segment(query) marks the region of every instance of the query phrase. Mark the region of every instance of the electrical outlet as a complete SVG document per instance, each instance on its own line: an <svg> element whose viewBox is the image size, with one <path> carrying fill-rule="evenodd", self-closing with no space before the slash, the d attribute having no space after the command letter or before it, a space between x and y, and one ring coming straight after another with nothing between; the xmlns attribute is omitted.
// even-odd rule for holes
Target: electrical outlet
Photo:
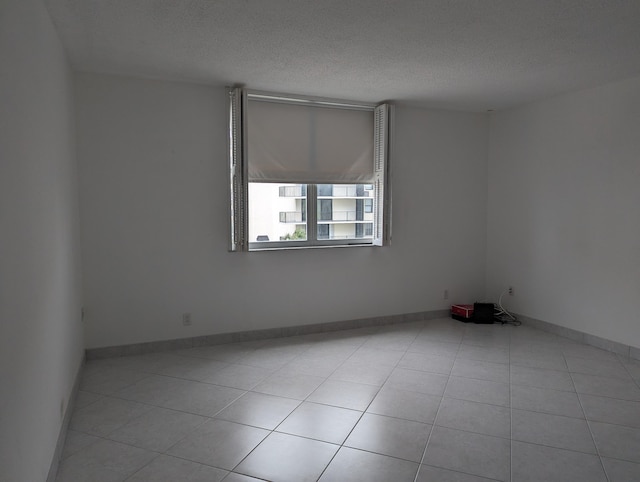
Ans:
<svg viewBox="0 0 640 482"><path fill-rule="evenodd" d="M182 316L182 324L185 326L190 326L191 324L191 314L189 313L184 313Z"/></svg>
<svg viewBox="0 0 640 482"><path fill-rule="evenodd" d="M449 290L447 289L445 289L443 294L443 298L446 300L449 299Z"/></svg>
<svg viewBox="0 0 640 482"><path fill-rule="evenodd" d="M514 289L511 285L508 289L508 294L512 296L514 295Z"/></svg>

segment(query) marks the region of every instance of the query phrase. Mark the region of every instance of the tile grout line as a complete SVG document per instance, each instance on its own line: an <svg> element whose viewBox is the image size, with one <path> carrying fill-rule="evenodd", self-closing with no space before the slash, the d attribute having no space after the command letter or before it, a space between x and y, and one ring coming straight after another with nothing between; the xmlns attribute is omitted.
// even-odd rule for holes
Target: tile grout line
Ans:
<svg viewBox="0 0 640 482"><path fill-rule="evenodd" d="M635 385L640 389L640 378L636 379L631 373L628 367L623 361L619 359L622 355L618 355L618 360L625 370Z"/></svg>
<svg viewBox="0 0 640 482"><path fill-rule="evenodd" d="M115 394L120 391L132 386L141 381L141 380L137 380L137 381L130 384L124 387L121 387L117 392L110 394L97 394L101 397L99 399L94 401L87 405L87 406L91 405L104 398L111 398L115 400L121 400L133 403L144 405L150 407L148 411L154 408L158 408L180 412L184 413L191 414L191 412L186 412L182 410L178 410L161 406L146 402L142 402L137 400L132 400L121 398ZM181 377L166 375L152 371L146 371L149 369L130 368L125 369L136 372L143 374L148 374L157 376L162 377L172 378L190 381L194 383L201 383L205 384L205 382L198 380L191 380L185 379ZM214 418L216 414L220 413L220 412L233 403L238 399L250 391L244 390L244 393L243 393L230 402L224 407L213 415L214 416L208 415L204 416L204 420L198 426L198 427L206 423ZM352 354L347 360L355 353L365 345L368 341L372 339L372 335L376 333L372 333L364 340L359 344ZM116 443L122 443L110 439L105 437L97 436L97 438L110 441ZM163 453L165 454L174 446L181 441L177 441L176 443L163 452L156 452L157 454ZM300 352L295 358L301 356L310 349ZM418 331L412 340L414 340L422 330ZM402 357L394 364L394 369L398 364ZM140 417L145 414L141 414L131 420L134 420ZM406 347L403 354L405 354L409 351ZM189 436L187 433L181 440ZM334 371L338 369L342 365L339 365ZM382 387L380 387L376 393L378 393ZM175 389L171 391L179 390L179 388L175 388ZM324 377L325 381L329 378L328 377ZM143 380L150 378L148 377L144 377ZM276 372L278 370L273 370L272 373ZM129 446L140 448L133 445ZM117 427L114 432L118 430ZM273 433L275 429L270 432ZM127 423L131 422L130 419ZM124 370L125 368L120 368ZM370 402L369 404L369 405L373 402ZM184 460L189 460L188 458ZM128 445L130 444L126 444L124 445ZM235 387L232 388L236 389Z"/></svg>
<svg viewBox="0 0 640 482"><path fill-rule="evenodd" d="M145 412L133 418L123 425L104 435L97 435L86 432L75 430L76 431L87 434L112 443L120 444L150 452L156 453L156 456L129 476L124 481L128 480L141 470L149 465L155 460L162 455L177 458L191 462L200 464L222 470L229 470L216 466L200 462L196 462L178 455L168 453L172 448L191 435L197 429L213 419L213 416L207 416L181 410L170 409L165 407L154 405L144 402L134 401L106 395L102 398L111 398L149 406L151 408ZM152 450L129 443L112 439L108 437L117 431L131 422L141 417L150 411L157 408L175 411L185 414L198 416L206 419L198 424L188 433L167 448L161 451ZM231 403L238 399L236 398Z"/></svg>
<svg viewBox="0 0 640 482"><path fill-rule="evenodd" d="M157 455L151 459L148 463L145 464L141 467L136 470L130 475L123 480L123 482L127 482L128 481L138 473L148 466L154 461L163 455L162 453L157 453Z"/></svg>
<svg viewBox="0 0 640 482"><path fill-rule="evenodd" d="M600 465L607 481L610 482L610 478L607 472L600 453L600 449L597 444L593 432L590 421L588 418L581 399L574 381L573 373L569 370L569 375L572 381L573 386L576 391L577 398L583 413L593 444L597 454ZM566 359L566 355L562 354L565 358L565 363L567 363L567 368L568 366Z"/></svg>
<svg viewBox="0 0 640 482"><path fill-rule="evenodd" d="M134 417L123 425L124 426L142 417L150 410L156 408L205 417L204 420L197 425L191 432L183 437L176 444L188 437L195 430L202 425L215 418L222 410L224 410L248 393L252 392L253 389L246 390L240 389L243 393L231 401L213 415L207 415L195 414L192 412L170 408L146 402L142 402L135 400L126 399L116 395L117 392L110 394L99 393L88 390L82 390L89 393L93 393L101 397L96 400L94 400L83 406L80 410L87 408L106 398L110 398L116 400L122 400L128 402L144 405L150 407L148 411ZM403 351L403 355L395 363L389 374L377 389L371 400L361 413L360 416L347 435L341 444L335 444L338 448L324 468L320 476L324 474L335 458L342 447L346 447L344 444L355 428L361 421L364 416L389 379L394 370L398 369L404 357L409 353L415 353L410 351L412 344L420 334L425 332L428 325L423 325L421 329L417 331L413 337L412 341ZM557 390L553 388L536 387L532 385L522 385L526 387L537 388L545 390L551 390L555 392L569 393L575 393L578 399L579 405L590 432L591 438L593 443L602 468L606 478L609 480L609 476L604 465L600 451L595 441L595 437L591 425L592 420L587 419L585 409L582 401L582 397L577 392L575 378L573 372L566 370L569 374L573 388L573 392L565 390ZM509 331L509 343L507 347L509 358L509 393L510 427L510 476L513 480L513 441L513 415L514 413L512 387L512 367L511 358L514 353L514 333ZM447 380L443 390L439 404L430 429L420 462L418 464L418 469L413 481L416 481L420 473L421 466L424 462L429 444L432 440L433 432L436 425L436 421L444 403L444 395L451 381L453 370L453 366L447 375ZM201 384L220 387L226 386L200 380L194 380L187 378L159 373L148 368L138 369L126 368L107 365L105 366L125 371L133 371L137 373L153 375L160 377L172 378L191 382L195 384ZM362 341L358 344L353 352L332 371L329 375L321 377L323 380L319 386L329 380L329 377L349 360L360 350L380 333L379 329L378 331L366 334ZM170 448L163 452L156 452L155 450L143 449L151 452L155 452L157 455L144 465L138 468L135 472L128 476L126 480L128 480L145 467L149 465L161 455L166 455L211 467L213 467L229 472L224 477L228 477L237 466L237 464L231 472L227 469L188 459L175 455L167 455ZM114 432L120 429L120 426L105 436L101 436L88 433L81 430L70 429L80 433L86 433L98 439L68 456L69 457L101 440L105 440L114 443L121 444L140 449L144 448L107 438ZM459 358L460 352L464 346L476 346L484 349L485 345L473 345L465 344L465 337L469 336L473 332L466 330L460 342L458 342L455 354L453 358L455 364L456 359L465 360L468 359ZM239 462L240 465L268 436L276 431L276 429L297 409L295 409L290 413L266 435L246 457ZM286 362L284 367L308 353L312 346L310 346L298 353L290 360ZM632 381L632 385L640 386L638 381L631 376L629 369L625 364L618 360L624 367L625 371L629 374ZM302 400L294 399L300 402L298 406L303 403L307 402L310 397L318 388L317 386L314 390ZM566 418L575 419L578 417L549 412L548 415L560 416ZM121 388L117 391L127 390L126 389L150 377L146 377L131 384ZM609 397L601 395L593 395L595 396L615 400L620 400L628 402L634 401L627 399L618 399L613 397ZM531 444L546 447L556 448L560 449L560 447L555 447L543 444L533 443ZM567 366L567 355L562 354L562 361ZM363 449L355 449L374 454L383 455L375 452ZM272 370L267 378L279 371L282 367L278 369ZM607 422L603 422L616 426L629 427L625 425ZM387 415L380 416L403 420L408 420L401 417L390 417ZM572 354L569 358L588 359L585 357L579 356L577 357ZM411 368L406 368L406 370L424 372L423 370L418 370ZM529 410L532 412L544 414L548 412L540 412L537 410ZM232 363L224 362L229 366L239 364L236 362ZM575 450L561 449L579 453L586 453ZM396 458L400 460L408 460L397 457L384 455L392 458ZM312 440L317 440L310 437L306 437L300 436L300 437ZM441 376L445 374L434 372L425 372L437 374ZM477 380L490 381L482 378L477 378ZM170 391L180 390L180 386ZM473 433L482 433L465 430L461 430ZM590 372L583 375L593 376ZM236 390L239 389L235 387L226 387ZM244 423L240 425L253 426ZM212 360L209 358L199 358L201 359ZM325 405L320 402L312 402L315 403ZM555 369L555 371L565 371L563 370ZM91 375L88 379L92 378L95 375ZM581 375L577 371L575 375ZM484 402L473 402L476 403L486 403ZM486 348L490 349L492 347L488 346ZM477 344L479 341L474 339ZM253 366L251 365L241 365L244 366ZM472 378L470 377L460 377L463 378ZM397 352L402 350L393 350ZM281 397L285 399L290 397ZM346 407L337 407L341 409ZM617 459L616 456L611 458ZM625 461L631 462L629 459ZM257 351L254 348L253 352ZM422 352L414 352L417 353L424 353ZM319 441L329 443L321 440ZM460 472L455 470L453 472ZM325 404L331 406L333 405Z"/></svg>
<svg viewBox="0 0 640 482"><path fill-rule="evenodd" d="M348 439L362 419L369 408L384 386L387 381L402 359L408 352L408 346L404 351L403 356L395 363L394 367L384 381L379 387L375 394L362 412L360 416L340 445L338 449L324 468L317 480L318 482L335 458L340 450L345 446L344 444ZM425 327L423 326L416 334L409 345L410 346L415 340L418 337L419 333L423 331ZM339 367L338 367L331 373L333 374L337 371ZM363 342L363 344L358 348L360 349L367 342ZM356 353L354 352L343 364ZM331 375L327 376L327 381L328 380ZM427 321L428 320L423 320L423 323ZM351 446L346 448L352 448ZM382 453L377 455L383 455ZM356 450L361 450L359 449L353 449Z"/></svg>
<svg viewBox="0 0 640 482"><path fill-rule="evenodd" d="M181 456L172 454L168 454L168 451L175 445L181 441L185 438L191 434L188 434L177 442L169 447L167 450L159 452L132 444L130 443L124 442L109 438L110 435L122 427L118 427L108 434L104 435L98 435L88 432L81 430L76 429L72 429L73 431L91 436L99 439L130 446L136 448L171 456L173 457L182 458ZM141 417L147 413L154 408L158 408L166 410L178 412L190 415L198 416L206 419L197 425L194 430L201 426L207 422L215 419L215 415L213 416L209 416L197 414L180 410L153 405L145 402L132 401L130 400L107 396L103 398L113 398L118 400L129 401L140 404L145 405L152 407L150 410L139 415L127 422L127 424ZM587 454L593 454L591 453L573 449L563 448L558 447L541 443L533 442L524 442L530 444L544 447L555 448L572 452ZM549 415L576 420L586 420L586 418L582 418L572 417L564 415L560 415L551 413L540 412L531 410L522 410L525 411L530 411L534 413L548 414ZM234 423L248 427L257 428L263 430L269 430L262 427L241 422L227 420L225 419L217 419L222 420L232 423ZM333 443L307 436L288 434L290 435L299 437L311 440L338 445L338 444ZM454 430L475 434L486 435L485 433L479 432L457 428ZM337 408L342 408L346 410L357 411L360 410L351 409L324 404L317 402L308 402L311 403L329 406ZM378 415L383 417L396 419L399 420L409 420L399 417L395 417L387 415ZM307 400L302 400L286 397L280 397L285 398L292 400L298 401L302 403ZM629 427L627 426L618 424L614 424L607 422L602 422L607 424L614 425L624 427ZM398 457L387 455L387 456L398 459L403 460L410 461L409 459L405 459ZM362 450L371 453L377 454L378 453L369 450L363 449L355 449L358 450ZM271 432L275 431L278 426L282 424L284 420L280 422ZM504 437L498 436L493 434L492 437L507 439ZM503 406L491 404L487 404L485 405L489 405L503 408ZM464 401L468 401L463 399L458 399L450 397L452 399ZM470 401L472 403L484 404L486 403L480 402L474 402ZM221 468L222 470L229 470L227 469L223 469L221 467L213 466L211 467ZM225 408L226 408L234 402L230 402ZM449 428L445 426L437 425L445 428ZM434 423L429 425L436 425L434 419ZM417 422L420 423L427 423L425 422ZM280 433L286 433L284 432L277 432ZM625 459L618 459L621 460L627 460ZM241 396L244 396L247 392ZM420 391L415 393L421 393ZM272 394L267 396L273 396ZM186 460L191 460L189 459L183 459Z"/></svg>
<svg viewBox="0 0 640 482"><path fill-rule="evenodd" d="M292 410L286 417L271 430L269 431L270 433L263 438L253 449L234 466L230 473L237 473L234 472L237 467L241 465L243 461L247 459L268 437L274 433L277 433L276 430L280 425L286 421L289 417L297 408ZM357 351L370 339L372 335L377 334L380 330L376 330L375 332L367 335L366 339L361 342L350 356L333 370L328 376L324 377L326 382L332 374L336 371ZM344 446L340 444L339 448L338 448L325 467L318 478L319 479L326 470L329 465L333 460L342 446ZM323 382L319 386L314 389L305 399L301 400L299 406L303 403L321 386ZM254 393L260 393L259 391Z"/></svg>
<svg viewBox="0 0 640 482"><path fill-rule="evenodd" d="M438 415L442 406L447 388L451 379L451 374L461 348L463 339L464 339L464 333L458 345L455 356L453 358L453 362L450 373L447 377L447 381L443 390L439 404L430 429L426 444L425 445L414 481L417 482L421 467L424 463L426 454L431 440L436 423Z"/></svg>
<svg viewBox="0 0 640 482"><path fill-rule="evenodd" d="M111 398L149 406L152 408L128 421L123 425L115 429L108 434L99 438L115 443L121 443L136 448L146 450L158 454L146 464L141 467L128 477L125 481L131 478L138 472L162 455L179 458L194 463L198 463L230 472L226 469L208 464L202 464L202 462L198 462L168 453L172 448L191 435L200 427L214 419L216 415L247 393L249 392L244 390L244 393L235 398L212 416L206 415L196 414L182 410L174 409L135 400L131 400L111 395L106 395L88 405L91 405L104 398ZM159 408L202 417L206 418L189 432L163 451L158 452L115 440L108 438L108 436L133 421L143 416L155 408ZM182 378L152 373L152 375L190 381L196 383L207 383L199 381L189 380ZM118 392L134 385L140 381L150 378L146 377L118 390ZM129 370L143 373L150 373L139 369L131 369ZM178 386L169 392L173 392L181 389ZM225 478L229 475L227 474Z"/></svg>
<svg viewBox="0 0 640 482"><path fill-rule="evenodd" d="M510 332L509 339L509 415L510 413L509 421L510 427L509 431L510 435L509 450L509 466L510 481L513 481L513 470L514 466L513 459L513 441L514 443L513 434L513 406L512 383L511 358L512 338Z"/></svg>

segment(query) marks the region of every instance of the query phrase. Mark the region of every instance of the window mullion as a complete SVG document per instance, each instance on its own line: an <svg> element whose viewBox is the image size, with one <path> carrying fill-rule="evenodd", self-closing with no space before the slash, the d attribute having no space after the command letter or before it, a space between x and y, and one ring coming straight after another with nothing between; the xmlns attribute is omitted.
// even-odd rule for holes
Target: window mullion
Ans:
<svg viewBox="0 0 640 482"><path fill-rule="evenodd" d="M230 222L229 251L242 251L248 249L247 234L248 218L246 164L244 154L246 150L245 125L246 95L241 88L228 88L227 93L227 98L229 121L228 146L230 202L229 206L230 214Z"/></svg>
<svg viewBox="0 0 640 482"><path fill-rule="evenodd" d="M317 184L308 184L307 187L307 242L310 244L317 244L318 241L317 236Z"/></svg>

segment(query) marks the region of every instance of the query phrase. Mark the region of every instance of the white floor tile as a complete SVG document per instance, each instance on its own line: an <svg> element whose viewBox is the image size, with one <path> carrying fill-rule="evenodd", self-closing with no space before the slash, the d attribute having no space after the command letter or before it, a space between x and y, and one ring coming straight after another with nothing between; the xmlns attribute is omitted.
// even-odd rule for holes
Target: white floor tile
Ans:
<svg viewBox="0 0 640 482"><path fill-rule="evenodd" d="M164 455L160 455L150 463L137 472L125 482L221 482L227 476L228 471L178 458Z"/></svg>
<svg viewBox="0 0 640 482"><path fill-rule="evenodd" d="M319 441L278 433L271 433L235 470L236 472L275 482L313 482L318 479L337 451L339 446Z"/></svg>
<svg viewBox="0 0 640 482"><path fill-rule="evenodd" d="M608 482L600 460L596 455L582 453L538 445L513 441L512 446L512 482Z"/></svg>
<svg viewBox="0 0 640 482"><path fill-rule="evenodd" d="M510 422L511 416L511 410L506 407L462 400L453 399L444 397L437 416L436 425L461 430L506 438L510 438L511 430Z"/></svg>
<svg viewBox="0 0 640 482"><path fill-rule="evenodd" d="M365 411L380 389L378 386L337 380L328 379L307 398L308 401L363 411Z"/></svg>
<svg viewBox="0 0 640 482"><path fill-rule="evenodd" d="M69 427L73 430L97 436L106 436L154 407L136 402L109 397L105 397L92 404L83 408L76 410L72 415Z"/></svg>
<svg viewBox="0 0 640 482"><path fill-rule="evenodd" d="M182 458L196 462L224 469L231 470L247 455L268 435L269 431L221 420L210 420L196 429L188 436L172 447L167 453Z"/></svg>
<svg viewBox="0 0 640 482"><path fill-rule="evenodd" d="M526 326L474 325L441 318L427 321L187 349L136 356L90 361L85 365L59 469L57 481L127 482L203 482L308 481L480 482L499 481L626 482L640 479L640 362Z"/></svg>
<svg viewBox="0 0 640 482"><path fill-rule="evenodd" d="M157 452L164 452L207 420L207 418L187 413L161 408L154 408L132 420L108 435L109 439L119 442Z"/></svg>
<svg viewBox="0 0 640 482"><path fill-rule="evenodd" d="M77 452L61 462L55 482L77 482L81 481L102 482L116 482L123 481L157 457L157 453L106 440L101 440Z"/></svg>
<svg viewBox="0 0 640 482"><path fill-rule="evenodd" d="M367 410L368 413L398 418L432 424L433 423L441 401L441 397L436 395L429 395L418 392L403 390L392 388L389 389L383 388L378 394Z"/></svg>
<svg viewBox="0 0 640 482"><path fill-rule="evenodd" d="M431 429L431 425L417 422L370 414L364 415L344 444L345 446L391 456L415 462L420 462Z"/></svg>
<svg viewBox="0 0 640 482"><path fill-rule="evenodd" d="M216 418L239 423L265 429L272 430L282 422L301 402L297 400L252 392L248 392L234 402L216 415Z"/></svg>
<svg viewBox="0 0 640 482"><path fill-rule="evenodd" d="M506 439L456 430L435 426L427 447L423 463L433 466L502 481L509 481L510 467L510 442Z"/></svg>
<svg viewBox="0 0 640 482"><path fill-rule="evenodd" d="M590 431L586 421L581 419L514 409L512 415L512 438L515 440L582 452L595 454L596 451Z"/></svg>
<svg viewBox="0 0 640 482"><path fill-rule="evenodd" d="M308 402L303 402L275 429L280 432L304 437L336 444L342 444L362 416L363 412Z"/></svg>
<svg viewBox="0 0 640 482"><path fill-rule="evenodd" d="M321 482L413 482L418 467L417 463L346 447L342 447L327 468L320 479Z"/></svg>

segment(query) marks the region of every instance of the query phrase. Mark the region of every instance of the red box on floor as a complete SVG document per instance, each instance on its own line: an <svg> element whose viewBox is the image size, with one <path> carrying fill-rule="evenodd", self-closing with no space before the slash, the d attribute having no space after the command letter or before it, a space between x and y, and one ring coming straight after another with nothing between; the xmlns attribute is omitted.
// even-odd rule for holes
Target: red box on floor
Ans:
<svg viewBox="0 0 640 482"><path fill-rule="evenodd" d="M453 318L456 319L470 320L473 315L474 305L464 304L451 305L451 313Z"/></svg>

